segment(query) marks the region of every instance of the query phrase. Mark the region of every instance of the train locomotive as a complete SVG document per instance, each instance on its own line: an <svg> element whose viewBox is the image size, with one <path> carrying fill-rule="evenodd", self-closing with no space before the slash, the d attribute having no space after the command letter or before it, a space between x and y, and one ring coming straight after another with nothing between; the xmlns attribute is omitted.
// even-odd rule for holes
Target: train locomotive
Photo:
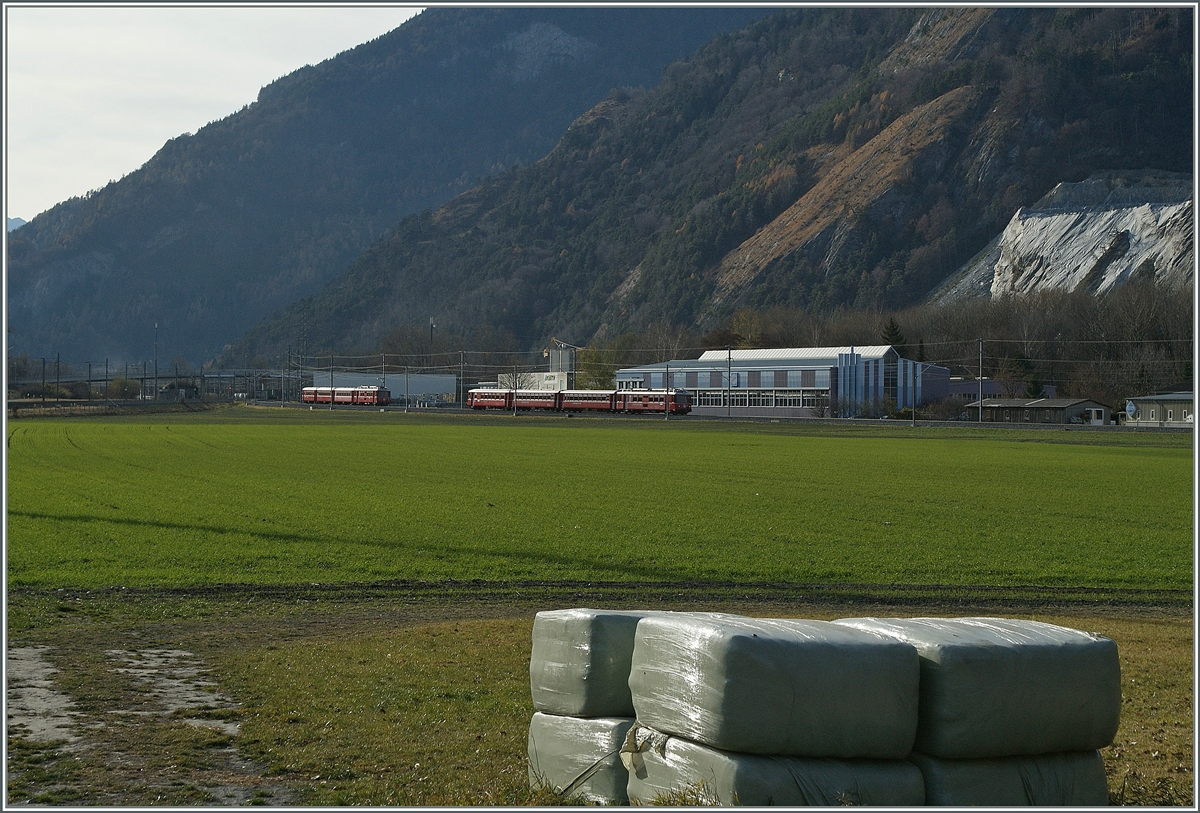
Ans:
<svg viewBox="0 0 1200 813"><path fill-rule="evenodd" d="M687 415L691 410L691 396L686 390L637 389L625 390L572 390L556 391L518 390L495 388L479 388L468 391L467 406L476 410L491 409L514 410L514 404L517 410L542 410L580 412L639 413L661 413L669 408L671 414Z"/></svg>
<svg viewBox="0 0 1200 813"><path fill-rule="evenodd" d="M303 387L301 394L301 403L316 404L330 404L332 398L333 405L354 405L385 406L391 403L391 395L389 390L376 386L336 387L314 387Z"/></svg>

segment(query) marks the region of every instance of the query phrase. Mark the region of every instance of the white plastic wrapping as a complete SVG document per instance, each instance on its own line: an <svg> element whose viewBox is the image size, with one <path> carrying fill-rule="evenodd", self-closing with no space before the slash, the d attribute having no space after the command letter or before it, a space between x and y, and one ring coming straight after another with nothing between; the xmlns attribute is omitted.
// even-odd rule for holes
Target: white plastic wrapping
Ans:
<svg viewBox="0 0 1200 813"><path fill-rule="evenodd" d="M839 806L843 805L920 806L924 801L924 783L919 769L907 760L843 760L766 756L726 752L648 729L639 725L630 730L621 754L629 769L628 797L635 805L666 801L676 804L713 803L727 805Z"/></svg>
<svg viewBox="0 0 1200 813"><path fill-rule="evenodd" d="M1095 807L1108 805L1108 793L1103 760L1098 750L1036 756L957 760L936 758L913 752L910 758L920 769L924 778L926 804L944 806L978 806L997 807L1020 806L1080 806Z"/></svg>
<svg viewBox="0 0 1200 813"><path fill-rule="evenodd" d="M723 750L744 753L814 757L898 759L909 754L916 730L919 667L916 649L887 637L821 621L762 619L681 614L648 615L638 623L629 682L639 724Z"/></svg>
<svg viewBox="0 0 1200 813"><path fill-rule="evenodd" d="M932 618L898 619L859 618L838 620L835 624L888 635L915 646L920 654L920 712L915 751L948 759L997 757L1095 750L1111 743L1118 727L1121 701L1119 660L1116 644L1107 638L1041 622L993 618Z"/></svg>
<svg viewBox="0 0 1200 813"><path fill-rule="evenodd" d="M634 717L634 712L628 682L636 625L650 611L614 611L579 608L540 612L535 616L530 670L531 693L535 709L548 714L584 717Z"/></svg>
<svg viewBox="0 0 1200 813"><path fill-rule="evenodd" d="M635 721L631 718L581 718L547 715L539 712L534 714L530 724L528 739L529 775L531 786L546 785L558 793L600 804L627 804L627 771L617 752Z"/></svg>

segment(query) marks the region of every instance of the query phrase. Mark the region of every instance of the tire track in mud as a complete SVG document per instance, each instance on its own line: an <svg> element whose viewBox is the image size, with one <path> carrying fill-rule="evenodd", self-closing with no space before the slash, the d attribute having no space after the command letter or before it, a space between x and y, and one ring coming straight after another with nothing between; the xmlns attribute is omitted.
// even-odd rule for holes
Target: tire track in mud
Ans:
<svg viewBox="0 0 1200 813"><path fill-rule="evenodd" d="M222 584L164 588L123 587L74 590L10 587L10 595L46 595L61 599L116 598L132 600L171 599L353 603L374 599L440 604L467 603L482 604L577 600L636 602L742 600L751 602L833 604L871 602L904 605L959 607L966 605L1005 608L1115 608L1191 612L1193 596L1190 590L1026 585L878 584L848 584L694 581L472 580L392 580L362 583L317 583L266 585Z"/></svg>

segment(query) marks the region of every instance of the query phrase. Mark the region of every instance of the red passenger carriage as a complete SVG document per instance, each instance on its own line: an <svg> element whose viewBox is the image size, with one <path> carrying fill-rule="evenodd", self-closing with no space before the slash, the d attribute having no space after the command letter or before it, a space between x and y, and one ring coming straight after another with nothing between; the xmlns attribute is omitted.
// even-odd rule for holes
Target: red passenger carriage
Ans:
<svg viewBox="0 0 1200 813"><path fill-rule="evenodd" d="M332 396L333 404L338 405L358 405L385 406L390 404L390 390L376 386L340 387L314 387L303 387L301 395L302 403L317 404L329 404Z"/></svg>
<svg viewBox="0 0 1200 813"><path fill-rule="evenodd" d="M691 409L691 397L685 390L587 390L545 391L518 390L516 394L516 408L577 412L644 413L663 412L669 407L671 414L687 414ZM468 391L467 405L474 409L513 409L513 389L479 388Z"/></svg>

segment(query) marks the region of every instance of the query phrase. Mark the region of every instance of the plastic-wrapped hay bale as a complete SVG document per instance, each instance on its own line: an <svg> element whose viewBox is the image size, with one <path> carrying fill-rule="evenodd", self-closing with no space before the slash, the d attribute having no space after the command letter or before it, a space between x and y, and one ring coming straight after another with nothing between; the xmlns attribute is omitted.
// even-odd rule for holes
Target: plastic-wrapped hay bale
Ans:
<svg viewBox="0 0 1200 813"><path fill-rule="evenodd" d="M636 627L641 618L651 615L673 615L663 611L617 611L577 608L540 612L535 616L530 667L531 694L535 709L548 714L583 717L634 717L634 712L628 681ZM714 613L698 613L702 617L738 617Z"/></svg>
<svg viewBox="0 0 1200 813"><path fill-rule="evenodd" d="M993 618L938 618L892 619L841 619L835 624L886 634L914 645L921 655L920 712L915 751L944 758L981 758L1096 750L1110 744L1118 728L1121 701L1119 660L1116 644L1107 638L1040 622Z"/></svg>
<svg viewBox="0 0 1200 813"><path fill-rule="evenodd" d="M629 733L621 755L629 770L628 797L634 804L665 803L675 805L713 804L759 806L839 806L844 805L919 806L924 803L924 784L919 770L907 760L845 760L766 756L726 752L636 725Z"/></svg>
<svg viewBox="0 0 1200 813"><path fill-rule="evenodd" d="M531 786L543 784L568 797L578 796L588 801L603 804L627 804L627 771L618 754L618 750L635 721L631 718L579 718L548 715L537 712L531 720L528 738L529 775Z"/></svg>
<svg viewBox="0 0 1200 813"><path fill-rule="evenodd" d="M920 769L924 777L926 805L1003 807L1012 806L1105 806L1109 801L1103 761L1098 750L1033 756L980 759L943 759L915 753L909 757Z"/></svg>
<svg viewBox="0 0 1200 813"><path fill-rule="evenodd" d="M649 611L611 611L580 608L540 612L535 616L530 671L531 691L534 708L548 714L582 717L634 717L628 681L636 625Z"/></svg>
<svg viewBox="0 0 1200 813"><path fill-rule="evenodd" d="M816 757L899 759L910 753L916 728L919 666L915 649L888 637L819 621L680 615L648 616L638 623L629 682L638 721L645 726L730 752Z"/></svg>

